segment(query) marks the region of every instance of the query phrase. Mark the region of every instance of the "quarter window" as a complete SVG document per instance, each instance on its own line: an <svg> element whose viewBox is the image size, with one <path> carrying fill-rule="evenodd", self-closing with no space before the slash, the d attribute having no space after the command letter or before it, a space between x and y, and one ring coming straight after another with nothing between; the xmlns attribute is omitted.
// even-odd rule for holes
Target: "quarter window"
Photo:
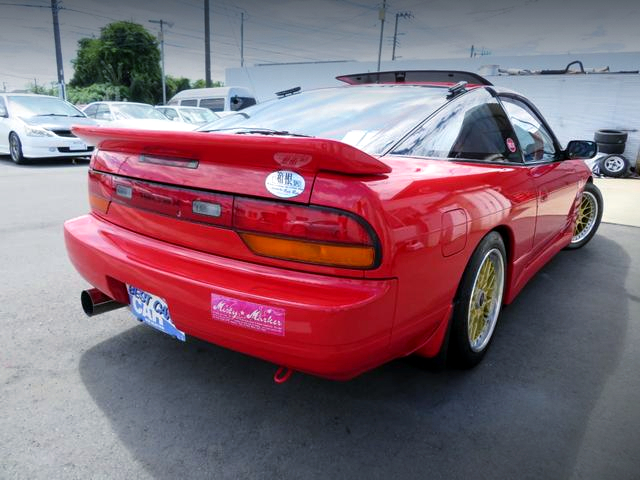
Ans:
<svg viewBox="0 0 640 480"><path fill-rule="evenodd" d="M510 119L521 148L525 162L536 162L553 161L556 157L556 150L554 145L553 138L537 115L525 104L517 100L510 98L501 98L505 109Z"/></svg>
<svg viewBox="0 0 640 480"><path fill-rule="evenodd" d="M87 117L95 118L97 110L97 105L94 104L87 107L86 108L84 111L85 115L89 116Z"/></svg>
<svg viewBox="0 0 640 480"><path fill-rule="evenodd" d="M95 118L101 120L113 120L113 118L110 111L109 106L105 104L99 104Z"/></svg>
<svg viewBox="0 0 640 480"><path fill-rule="evenodd" d="M514 139L514 134L504 111L498 102L485 89L477 89L466 94L453 101L430 118L393 150L392 154L438 158L465 159L498 162L523 162Z"/></svg>
<svg viewBox="0 0 640 480"><path fill-rule="evenodd" d="M167 108L168 109L160 109L161 113L162 113L171 120L176 120L178 117L178 115L175 110Z"/></svg>

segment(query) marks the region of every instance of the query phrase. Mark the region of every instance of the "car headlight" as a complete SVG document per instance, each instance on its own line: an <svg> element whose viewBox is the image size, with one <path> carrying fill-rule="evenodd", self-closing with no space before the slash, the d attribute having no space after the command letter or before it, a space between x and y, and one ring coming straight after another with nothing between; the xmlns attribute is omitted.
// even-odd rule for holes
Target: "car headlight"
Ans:
<svg viewBox="0 0 640 480"><path fill-rule="evenodd" d="M27 136L40 137L51 137L55 136L52 132L41 127L28 125L25 125L25 131Z"/></svg>

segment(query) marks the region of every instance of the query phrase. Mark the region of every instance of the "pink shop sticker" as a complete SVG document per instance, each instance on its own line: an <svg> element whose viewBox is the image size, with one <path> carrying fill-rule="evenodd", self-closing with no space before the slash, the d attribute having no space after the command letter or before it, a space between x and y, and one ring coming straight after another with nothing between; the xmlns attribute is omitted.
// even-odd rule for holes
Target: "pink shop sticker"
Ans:
<svg viewBox="0 0 640 480"><path fill-rule="evenodd" d="M509 138L506 139L506 144L508 149L511 153L515 153L517 149L516 145L513 139Z"/></svg>
<svg viewBox="0 0 640 480"><path fill-rule="evenodd" d="M232 324L240 327L274 335L285 336L285 310L280 308L273 307L240 300L216 294L211 294L211 309L212 319Z"/></svg>

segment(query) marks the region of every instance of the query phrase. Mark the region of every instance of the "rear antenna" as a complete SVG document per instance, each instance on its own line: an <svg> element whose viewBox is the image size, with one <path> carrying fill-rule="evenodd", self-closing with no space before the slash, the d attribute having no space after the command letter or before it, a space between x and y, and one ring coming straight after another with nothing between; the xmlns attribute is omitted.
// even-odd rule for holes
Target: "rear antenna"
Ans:
<svg viewBox="0 0 640 480"><path fill-rule="evenodd" d="M466 87L468 83L468 82L464 81L460 81L454 85L449 88L448 91L449 92L446 98L451 99L460 94L466 92Z"/></svg>
<svg viewBox="0 0 640 480"><path fill-rule="evenodd" d="M298 86L293 88L277 92L275 92L275 95L280 98L283 98L287 96L293 95L300 92L302 87Z"/></svg>

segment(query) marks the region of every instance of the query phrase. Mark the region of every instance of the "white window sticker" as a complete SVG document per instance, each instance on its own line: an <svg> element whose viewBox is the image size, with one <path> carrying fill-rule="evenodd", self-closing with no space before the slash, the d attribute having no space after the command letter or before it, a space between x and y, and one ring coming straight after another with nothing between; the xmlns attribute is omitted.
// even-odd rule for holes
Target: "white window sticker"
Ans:
<svg viewBox="0 0 640 480"><path fill-rule="evenodd" d="M268 191L275 196L281 198L290 198L298 196L304 191L305 185L305 181L303 177L297 173L290 171L283 170L274 172L268 175L265 181L265 186Z"/></svg>

